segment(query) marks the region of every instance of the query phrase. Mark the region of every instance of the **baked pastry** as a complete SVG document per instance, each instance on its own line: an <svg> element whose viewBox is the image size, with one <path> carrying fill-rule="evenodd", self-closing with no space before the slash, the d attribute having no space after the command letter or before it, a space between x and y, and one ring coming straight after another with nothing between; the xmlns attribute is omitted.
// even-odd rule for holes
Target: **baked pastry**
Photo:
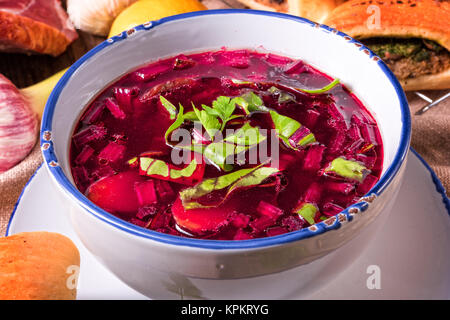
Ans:
<svg viewBox="0 0 450 320"><path fill-rule="evenodd" d="M338 7L328 16L325 23L361 41L383 59L400 81L405 90L446 89L450 88L450 1L422 0L388 1L387 0L373 1L351 0Z"/></svg>
<svg viewBox="0 0 450 320"><path fill-rule="evenodd" d="M334 8L346 0L238 0L242 3L252 9L274 11L300 16L316 22L321 23Z"/></svg>
<svg viewBox="0 0 450 320"><path fill-rule="evenodd" d="M76 283L80 262L79 252L71 240L60 234L48 232L26 232L6 237L0 239L0 300L70 300L76 298Z"/></svg>
<svg viewBox="0 0 450 320"><path fill-rule="evenodd" d="M74 28L70 22L66 13L63 9L59 0L0 0L0 51L21 52L32 52L57 56L64 52L69 44L75 40L78 36Z"/></svg>

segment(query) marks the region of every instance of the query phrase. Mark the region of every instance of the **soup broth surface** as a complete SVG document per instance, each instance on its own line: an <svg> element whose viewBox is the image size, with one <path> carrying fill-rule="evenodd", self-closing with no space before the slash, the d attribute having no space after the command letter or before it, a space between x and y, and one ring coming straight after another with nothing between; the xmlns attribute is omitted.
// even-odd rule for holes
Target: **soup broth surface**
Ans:
<svg viewBox="0 0 450 320"><path fill-rule="evenodd" d="M179 56L155 62L129 73L100 93L82 115L73 133L70 154L72 175L79 190L98 206L124 220L144 228L179 236L223 240L241 240L273 236L302 229L333 216L360 199L378 180L382 172L383 147L376 121L358 99L342 84L304 62L273 54L242 50L230 51L224 50Z"/></svg>

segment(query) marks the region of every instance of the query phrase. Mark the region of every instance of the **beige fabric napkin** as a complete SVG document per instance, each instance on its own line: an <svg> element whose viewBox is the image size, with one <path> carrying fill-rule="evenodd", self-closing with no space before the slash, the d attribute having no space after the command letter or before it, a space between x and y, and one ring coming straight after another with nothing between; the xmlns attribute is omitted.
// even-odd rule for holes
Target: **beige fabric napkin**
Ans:
<svg viewBox="0 0 450 320"><path fill-rule="evenodd" d="M427 103L415 95L411 93L407 95L412 113L413 122L412 147L419 152L435 171L441 180L449 195L450 188L450 98L419 117L413 114ZM4 235L11 214L19 196L24 186L42 161L39 147L37 144L28 157L17 166L4 173L0 174L0 236ZM426 92L433 100L443 94L443 92Z"/></svg>

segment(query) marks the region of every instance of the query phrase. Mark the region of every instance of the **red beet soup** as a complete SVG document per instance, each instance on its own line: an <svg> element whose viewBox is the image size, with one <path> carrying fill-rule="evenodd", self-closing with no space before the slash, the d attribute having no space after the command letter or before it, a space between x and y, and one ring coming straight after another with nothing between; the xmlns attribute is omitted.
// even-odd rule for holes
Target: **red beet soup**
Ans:
<svg viewBox="0 0 450 320"><path fill-rule="evenodd" d="M174 57L150 64L126 75L99 94L82 115L72 137L70 156L72 174L76 185L93 203L120 218L141 227L176 236L223 240L241 240L279 235L304 228L333 216L360 199L378 180L382 172L383 150L380 133L375 120L358 99L343 84L301 61L277 55L246 50L222 50Z"/></svg>

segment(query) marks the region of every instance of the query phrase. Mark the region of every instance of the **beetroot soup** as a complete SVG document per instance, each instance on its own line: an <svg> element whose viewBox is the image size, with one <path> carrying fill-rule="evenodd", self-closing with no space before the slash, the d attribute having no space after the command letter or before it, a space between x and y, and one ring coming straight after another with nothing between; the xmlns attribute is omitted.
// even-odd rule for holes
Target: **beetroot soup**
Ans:
<svg viewBox="0 0 450 320"><path fill-rule="evenodd" d="M301 61L276 55L245 50L233 51L224 50L176 57L156 62L128 74L102 92L83 113L74 131L71 147L71 169L76 186L95 204L118 217L141 227L174 235L207 239L240 240L279 235L307 227L335 215L367 193L380 177L383 159L383 149L379 130L374 119L360 101L340 83Z"/></svg>

